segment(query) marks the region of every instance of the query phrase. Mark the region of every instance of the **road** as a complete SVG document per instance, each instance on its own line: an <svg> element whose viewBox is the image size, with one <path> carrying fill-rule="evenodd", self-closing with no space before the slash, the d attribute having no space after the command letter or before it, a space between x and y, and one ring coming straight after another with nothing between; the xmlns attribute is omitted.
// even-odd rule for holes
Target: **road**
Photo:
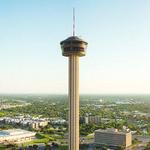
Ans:
<svg viewBox="0 0 150 150"><path fill-rule="evenodd" d="M150 143L150 136L144 136L138 135L134 135L133 138L137 138L140 142L141 141L143 142L139 144L138 145L136 148L136 150L144 150L144 149L148 143L149 141Z"/></svg>

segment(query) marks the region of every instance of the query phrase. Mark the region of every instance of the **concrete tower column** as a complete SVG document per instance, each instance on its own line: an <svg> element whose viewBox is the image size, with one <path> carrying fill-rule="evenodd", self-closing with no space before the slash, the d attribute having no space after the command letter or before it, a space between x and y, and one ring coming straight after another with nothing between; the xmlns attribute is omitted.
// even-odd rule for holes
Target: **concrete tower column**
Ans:
<svg viewBox="0 0 150 150"><path fill-rule="evenodd" d="M62 51L62 55L69 58L69 84L68 88L69 96L69 134L69 140L68 142L69 146L69 150L79 150L79 57L85 56L86 52L86 48L88 44L87 42L80 38L76 36L72 36L60 42L61 47Z"/></svg>
<svg viewBox="0 0 150 150"><path fill-rule="evenodd" d="M79 56L75 55L71 55L70 57L69 55L69 92L69 109L70 107L69 114L69 146L69 150L79 150Z"/></svg>

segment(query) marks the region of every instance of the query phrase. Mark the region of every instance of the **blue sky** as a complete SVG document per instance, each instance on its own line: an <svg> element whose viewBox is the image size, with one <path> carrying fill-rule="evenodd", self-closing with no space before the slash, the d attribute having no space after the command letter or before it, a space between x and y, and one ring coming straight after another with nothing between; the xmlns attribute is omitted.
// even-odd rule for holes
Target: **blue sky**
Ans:
<svg viewBox="0 0 150 150"><path fill-rule="evenodd" d="M80 59L80 89L81 93L93 93L102 94L106 93L115 94L136 93L140 94L149 93L150 89L150 8L150 0L144 0L81 0L20 0L0 0L0 66L1 70L0 77L0 93L67 93L68 77L68 63L67 58L62 57L59 42L72 34L72 8L76 7L76 34L82 37L89 43L86 57Z"/></svg>

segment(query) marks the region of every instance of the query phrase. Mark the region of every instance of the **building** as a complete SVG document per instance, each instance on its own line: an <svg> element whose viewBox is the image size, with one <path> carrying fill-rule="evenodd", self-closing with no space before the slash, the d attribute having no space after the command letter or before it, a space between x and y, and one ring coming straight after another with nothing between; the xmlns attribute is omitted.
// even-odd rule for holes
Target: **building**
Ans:
<svg viewBox="0 0 150 150"><path fill-rule="evenodd" d="M38 129L37 130L48 125L48 120L45 118L36 118L28 117L20 116L16 116L14 117L6 117L0 118L0 123L11 124L17 124L23 127L30 127L34 129Z"/></svg>
<svg viewBox="0 0 150 150"><path fill-rule="evenodd" d="M7 130L4 130L0 131L0 143L8 143L6 142L11 143L9 142L13 143L22 142L33 140L31 139L35 138L35 134L37 133L29 131L28 131L20 129L11 129Z"/></svg>
<svg viewBox="0 0 150 150"><path fill-rule="evenodd" d="M123 131L119 131L116 129L110 129L102 130L100 129L95 131L95 135L94 139L96 144L106 145L111 146L123 146L127 147L131 146L132 142L132 137L131 132Z"/></svg>
<svg viewBox="0 0 150 150"><path fill-rule="evenodd" d="M48 125L48 121L35 121L28 123L31 128L39 130L37 129L39 129Z"/></svg>
<svg viewBox="0 0 150 150"><path fill-rule="evenodd" d="M99 116L87 116L85 117L80 117L80 121L81 123L90 124L99 124L101 121L101 117Z"/></svg>
<svg viewBox="0 0 150 150"><path fill-rule="evenodd" d="M57 118L50 121L50 123L54 125L62 125L67 123L68 122L64 119Z"/></svg>
<svg viewBox="0 0 150 150"><path fill-rule="evenodd" d="M88 123L91 124L92 123L97 124L101 122L101 120L100 116L88 116Z"/></svg>

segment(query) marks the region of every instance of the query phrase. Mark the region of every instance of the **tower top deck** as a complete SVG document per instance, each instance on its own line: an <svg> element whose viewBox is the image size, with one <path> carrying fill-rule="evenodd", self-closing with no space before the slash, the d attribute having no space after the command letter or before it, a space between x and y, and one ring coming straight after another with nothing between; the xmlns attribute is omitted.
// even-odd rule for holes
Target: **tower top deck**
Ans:
<svg viewBox="0 0 150 150"><path fill-rule="evenodd" d="M60 42L60 44L62 44L66 42L72 42L77 41L75 42L79 41L77 42L82 42L86 44L89 44L82 39L77 36L71 36L66 39Z"/></svg>
<svg viewBox="0 0 150 150"><path fill-rule="evenodd" d="M62 55L65 56L75 55L80 56L85 56L86 52L85 51L88 43L82 39L77 36L73 36L69 37L63 41L60 42L60 43L62 50Z"/></svg>

